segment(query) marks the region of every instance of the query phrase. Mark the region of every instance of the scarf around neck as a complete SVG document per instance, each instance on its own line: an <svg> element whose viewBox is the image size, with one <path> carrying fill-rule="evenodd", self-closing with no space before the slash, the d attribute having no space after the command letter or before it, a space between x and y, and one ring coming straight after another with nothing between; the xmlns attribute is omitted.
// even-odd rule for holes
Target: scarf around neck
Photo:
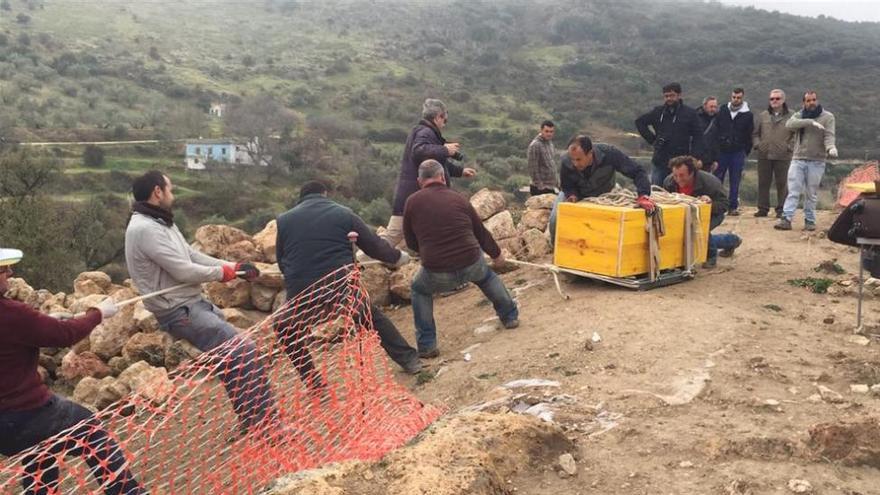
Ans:
<svg viewBox="0 0 880 495"><path fill-rule="evenodd" d="M163 221L169 227L173 226L173 213L157 206L150 204L144 201L138 201L133 204L132 211Z"/></svg>
<svg viewBox="0 0 880 495"><path fill-rule="evenodd" d="M805 109L802 110L801 115L802 118L814 119L820 116L823 111L822 105L817 105L813 111L809 111Z"/></svg>

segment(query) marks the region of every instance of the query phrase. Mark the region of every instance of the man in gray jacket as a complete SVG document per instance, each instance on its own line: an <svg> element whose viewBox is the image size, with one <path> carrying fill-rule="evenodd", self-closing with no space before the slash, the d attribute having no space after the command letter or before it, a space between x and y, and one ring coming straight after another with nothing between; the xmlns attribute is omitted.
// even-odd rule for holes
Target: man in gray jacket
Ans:
<svg viewBox="0 0 880 495"><path fill-rule="evenodd" d="M773 228L780 230L791 230L793 217L802 193L804 194L804 208L805 220L804 231L815 231L815 211L819 185L824 174L826 157L837 158L838 154L835 138L835 118L833 114L824 110L818 102L818 97L815 91L809 90L804 93L802 110L793 114L787 122L786 127L795 131L793 159L788 174L788 194L783 207L783 216Z"/></svg>
<svg viewBox="0 0 880 495"><path fill-rule="evenodd" d="M253 279L260 275L258 269L250 263L233 263L210 257L191 248L173 221L172 207L174 198L170 179L161 172L153 170L135 179L132 188L135 201L125 237L125 254L128 271L137 289L142 295L183 284L189 284L160 296L144 300L145 307L155 315L161 327L176 338L185 339L203 352L215 349L219 376L231 400L243 431L252 431L255 427L270 426L263 420L276 418L274 403L265 371L257 359L257 351L253 342L241 335L222 317L222 313L202 296L200 284L213 281L228 282L237 276L247 279Z"/></svg>
<svg viewBox="0 0 880 495"><path fill-rule="evenodd" d="M758 207L755 217L768 217L770 206L770 192L771 182L775 184L777 196L775 211L777 218L782 218L783 204L787 195L786 182L794 144L794 130L786 127L786 123L792 115L785 101L785 92L780 89L773 89L769 96L769 107L756 117L753 133L753 148L757 151L758 163Z"/></svg>

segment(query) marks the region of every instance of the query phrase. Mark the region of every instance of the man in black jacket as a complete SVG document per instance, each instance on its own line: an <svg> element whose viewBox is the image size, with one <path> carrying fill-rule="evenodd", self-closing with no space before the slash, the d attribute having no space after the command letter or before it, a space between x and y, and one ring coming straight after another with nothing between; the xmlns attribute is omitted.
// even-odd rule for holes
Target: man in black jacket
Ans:
<svg viewBox="0 0 880 495"><path fill-rule="evenodd" d="M717 168L719 151L718 132L717 118L718 110L718 99L714 96L707 96L703 101L702 105L697 111L703 130L704 153L699 158L702 164L702 170L711 173Z"/></svg>
<svg viewBox="0 0 880 495"><path fill-rule="evenodd" d="M635 124L639 133L654 149L652 161L652 184L662 186L663 182L670 172L668 162L673 157L683 155L703 156L703 129L695 110L684 104L681 98L682 87L677 83L670 83L663 87L664 105L658 106L636 119Z"/></svg>
<svg viewBox="0 0 880 495"><path fill-rule="evenodd" d="M738 191L746 161L746 157L752 148L752 136L754 125L754 117L749 108L748 103L744 101L744 89L735 87L731 95L731 101L720 109L716 121L718 128L718 136L720 148L720 153L718 157L718 167L714 172L722 183L728 171L730 175L729 193L730 205L728 214L732 216L739 215Z"/></svg>
<svg viewBox="0 0 880 495"><path fill-rule="evenodd" d="M672 172L665 180L664 187L667 191L685 194L702 200L711 203L710 232L722 223L729 204L728 199L724 191L723 184L713 175L697 168L697 158L689 156L674 157L670 162ZM725 257L732 256L735 249L741 245L741 238L737 235L732 233L722 234L709 234L708 255L704 267L709 268L716 267L718 250L722 250L721 255Z"/></svg>
<svg viewBox="0 0 880 495"><path fill-rule="evenodd" d="M609 192L614 188L617 171L633 180L638 194L638 205L648 211L652 212L655 206L650 198L651 184L644 169L629 157L612 145L598 143L594 145L588 136L578 135L570 140L567 154L562 158L560 170L561 191L554 203L549 221L551 238L555 244L556 217L559 202L577 202L585 198L598 196Z"/></svg>
<svg viewBox="0 0 880 495"><path fill-rule="evenodd" d="M358 233L357 246L370 257L390 265L403 266L409 261L409 255L390 246L369 229L362 219L347 208L327 198L328 186L318 181L312 181L302 185L299 204L277 218L276 257L285 281L288 301L297 298L305 289L326 276L352 263L352 247L347 235L352 231ZM323 383L317 374L308 351L308 339L311 334L309 326L332 315L324 315L324 302L320 295L293 305L290 312L296 311L300 317L295 319L286 314L276 328L279 340L304 382L312 388L322 387ZM408 373L419 373L421 366L416 350L409 345L393 324L375 304L369 304L372 321L387 354ZM364 318L363 312L356 317Z"/></svg>
<svg viewBox="0 0 880 495"><path fill-rule="evenodd" d="M445 105L441 100L428 98L424 102L420 121L411 131L406 141L401 163L395 195L392 207L392 215L382 238L394 248L403 240L402 226L404 206L409 196L419 190L418 179L418 166L426 160L433 159L442 164L447 185L451 186L451 177L473 177L477 172L472 168L463 167L451 160L464 161L459 143L446 141L441 132L447 125L449 115Z"/></svg>

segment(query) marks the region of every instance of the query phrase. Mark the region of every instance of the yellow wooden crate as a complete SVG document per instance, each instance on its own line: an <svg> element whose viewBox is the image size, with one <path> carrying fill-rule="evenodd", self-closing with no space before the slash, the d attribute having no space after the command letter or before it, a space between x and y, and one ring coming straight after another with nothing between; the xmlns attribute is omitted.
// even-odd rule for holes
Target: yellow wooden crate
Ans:
<svg viewBox="0 0 880 495"><path fill-rule="evenodd" d="M613 277L628 277L649 273L649 245L645 214L643 209L608 206L586 203L561 203L558 208L554 259L555 266ZM663 205L665 235L659 238L661 271L686 266L686 205ZM695 238L695 263L706 262L711 208L710 204L699 205L700 221L699 238Z"/></svg>

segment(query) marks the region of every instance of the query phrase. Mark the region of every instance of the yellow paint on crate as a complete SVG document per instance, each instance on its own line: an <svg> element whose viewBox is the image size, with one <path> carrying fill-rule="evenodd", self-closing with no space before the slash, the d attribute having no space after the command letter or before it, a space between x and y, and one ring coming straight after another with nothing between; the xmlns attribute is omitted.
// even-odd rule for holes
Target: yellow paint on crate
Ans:
<svg viewBox="0 0 880 495"><path fill-rule="evenodd" d="M628 277L644 274L649 271L648 242L645 213L642 209L608 206L585 203L561 203L558 210L554 264L559 267L615 277ZM686 205L666 205L662 207L666 234L659 238L661 270L684 267L686 263L685 240ZM700 206L701 239L693 241L703 247L696 252L695 263L703 263L706 259L711 206L705 204Z"/></svg>

